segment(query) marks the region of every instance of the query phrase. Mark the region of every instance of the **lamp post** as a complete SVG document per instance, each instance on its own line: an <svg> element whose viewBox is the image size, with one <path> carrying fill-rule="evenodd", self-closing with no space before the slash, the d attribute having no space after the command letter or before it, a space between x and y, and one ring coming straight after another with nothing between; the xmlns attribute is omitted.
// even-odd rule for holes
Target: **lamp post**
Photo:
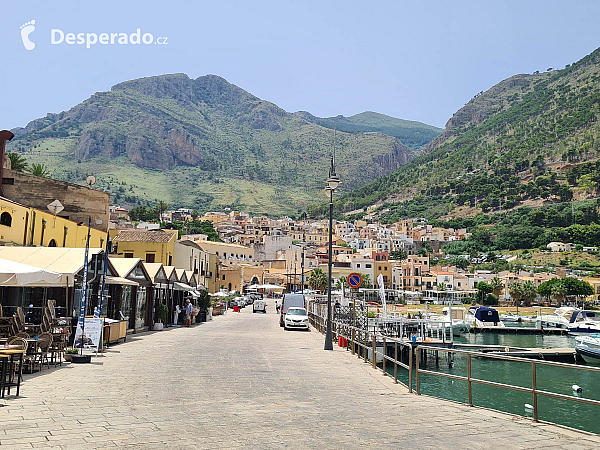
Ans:
<svg viewBox="0 0 600 450"><path fill-rule="evenodd" d="M334 161L333 155L331 158L331 164L329 172L329 176L326 182L327 186L326 190L328 190L330 194L329 213L329 237L328 260L328 287L327 310L327 315L326 332L324 350L333 350L332 336L331 313L332 265L332 260L333 254L332 243L333 233L332 235L333 219L333 193L335 190L341 183L335 172Z"/></svg>
<svg viewBox="0 0 600 450"><path fill-rule="evenodd" d="M304 257L305 243L306 245L305 238L305 233L303 233L303 240L301 244L302 251L301 256L301 292L303 295L304 281Z"/></svg>

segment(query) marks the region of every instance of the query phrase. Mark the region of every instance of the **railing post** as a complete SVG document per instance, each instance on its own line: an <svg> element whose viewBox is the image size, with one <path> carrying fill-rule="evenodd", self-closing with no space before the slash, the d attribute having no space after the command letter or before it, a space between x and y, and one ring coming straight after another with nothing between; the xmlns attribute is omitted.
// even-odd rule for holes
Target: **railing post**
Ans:
<svg viewBox="0 0 600 450"><path fill-rule="evenodd" d="M368 361L368 354L367 345L368 339L367 341L367 337L365 334L364 339L360 339L362 340L364 345L362 348L363 352L364 362L367 363Z"/></svg>
<svg viewBox="0 0 600 450"><path fill-rule="evenodd" d="M351 354L354 355L355 353L355 330L352 326L351 331Z"/></svg>
<svg viewBox="0 0 600 450"><path fill-rule="evenodd" d="M372 367L375 368L376 368L376 336L377 335L373 334L372 339Z"/></svg>
<svg viewBox="0 0 600 450"><path fill-rule="evenodd" d="M394 381L397 385L398 381L398 363L397 365L398 351L397 353L398 348L397 341L395 341L394 344Z"/></svg>
<svg viewBox="0 0 600 450"><path fill-rule="evenodd" d="M387 375L386 371L386 367L387 347L386 338L384 335L383 340L383 357L382 364L383 374L386 375Z"/></svg>
<svg viewBox="0 0 600 450"><path fill-rule="evenodd" d="M417 346L415 350L416 356L416 385L417 395L420 395L420 373L419 375L420 360L419 347ZM413 351L411 346L411 353Z"/></svg>
<svg viewBox="0 0 600 450"><path fill-rule="evenodd" d="M471 355L469 352L467 355L467 368L468 388L468 404L469 406L473 406L472 399L472 392L471 371Z"/></svg>
<svg viewBox="0 0 600 450"><path fill-rule="evenodd" d="M532 363L532 388L533 394L532 392L533 398L533 420L538 423L538 415L537 392L537 381L536 368L536 364L533 360Z"/></svg>
<svg viewBox="0 0 600 450"><path fill-rule="evenodd" d="M413 392L412 386L413 376L413 357L412 346L409 345L409 393Z"/></svg>

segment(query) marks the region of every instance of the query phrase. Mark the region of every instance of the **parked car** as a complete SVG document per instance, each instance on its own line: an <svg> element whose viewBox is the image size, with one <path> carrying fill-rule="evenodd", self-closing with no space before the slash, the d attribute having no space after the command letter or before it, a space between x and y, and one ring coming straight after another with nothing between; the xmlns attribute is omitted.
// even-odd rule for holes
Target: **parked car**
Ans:
<svg viewBox="0 0 600 450"><path fill-rule="evenodd" d="M267 312L266 309L267 308L266 301L262 300L255 300L253 304L253 313L260 312L266 313Z"/></svg>
<svg viewBox="0 0 600 450"><path fill-rule="evenodd" d="M309 319L308 314L306 309L302 307L290 307L287 312L285 316L284 323L284 330L293 329L300 329L309 330Z"/></svg>
<svg viewBox="0 0 600 450"><path fill-rule="evenodd" d="M281 305L279 323L281 327L285 327L285 317L289 308L296 307L305 308L305 300L303 294L284 294Z"/></svg>

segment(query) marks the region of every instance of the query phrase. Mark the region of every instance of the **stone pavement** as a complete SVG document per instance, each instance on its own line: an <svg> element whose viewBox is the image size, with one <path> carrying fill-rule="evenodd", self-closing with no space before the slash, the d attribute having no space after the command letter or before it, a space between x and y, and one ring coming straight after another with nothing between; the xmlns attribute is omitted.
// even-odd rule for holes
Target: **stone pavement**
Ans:
<svg viewBox="0 0 600 450"><path fill-rule="evenodd" d="M114 346L105 357L94 358L91 365L65 365L61 368L27 376L19 398L6 399L0 411L0 448L62 448L67 449L116 448L303 448L470 448L566 448L579 449L600 447L600 438L550 425L534 424L528 420L407 393L406 389L336 346L333 352L323 352L323 336L317 332L284 331L279 327L272 302L268 314L252 314L250 307L192 328L181 328L129 337L127 343Z"/></svg>

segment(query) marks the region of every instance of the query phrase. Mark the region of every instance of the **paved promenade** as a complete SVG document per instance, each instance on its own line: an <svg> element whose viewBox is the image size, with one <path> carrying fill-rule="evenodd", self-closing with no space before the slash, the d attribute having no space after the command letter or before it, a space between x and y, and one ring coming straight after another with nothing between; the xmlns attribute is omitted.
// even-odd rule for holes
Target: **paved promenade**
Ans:
<svg viewBox="0 0 600 450"><path fill-rule="evenodd" d="M323 336L316 332L285 332L279 327L272 303L268 314L252 314L250 307L190 329L183 328L131 337L127 343L113 347L105 357L94 358L92 365L70 366L28 377L22 387L22 398L2 401L6 406L0 409L0 448L59 448L72 449L111 448L284 448L460 448L479 449L560 448L579 449L600 447L600 438L547 425L535 425L527 420L429 398L408 394L404 388L336 346L334 352L323 352Z"/></svg>

